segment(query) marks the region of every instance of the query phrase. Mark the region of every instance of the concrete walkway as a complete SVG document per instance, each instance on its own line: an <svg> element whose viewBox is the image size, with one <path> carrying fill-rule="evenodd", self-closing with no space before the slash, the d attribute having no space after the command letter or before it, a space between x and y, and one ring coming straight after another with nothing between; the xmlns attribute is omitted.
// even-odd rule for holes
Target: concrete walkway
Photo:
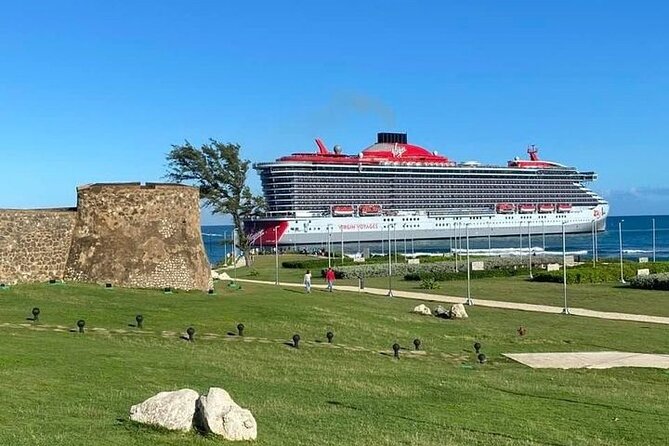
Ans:
<svg viewBox="0 0 669 446"><path fill-rule="evenodd" d="M604 369L616 367L637 367L669 369L669 355L659 354L651 354L613 351L611 352L603 351L605 352L571 352L549 353L517 353L513 354L505 353L504 356L528 366L532 368L555 368L568 369L575 368Z"/></svg>
<svg viewBox="0 0 669 446"><path fill-rule="evenodd" d="M669 325L669 317L654 316L648 315L598 311L571 307L569 309L571 315L604 319L652 323ZM546 313L562 314L562 307L480 299L473 299L475 307L476 306ZM416 300L449 303L465 303L465 298L460 297L395 290L393 290L393 296ZM334 290L354 292L362 292L369 294L385 296L389 293L387 289L370 288L366 287L361 290L357 287L337 285ZM243 282L274 285L274 282L248 279L237 279L238 282ZM280 282L280 286L304 288L302 283L290 283ZM221 276L221 280L232 280L223 272ZM326 285L312 285L312 288L324 289Z"/></svg>

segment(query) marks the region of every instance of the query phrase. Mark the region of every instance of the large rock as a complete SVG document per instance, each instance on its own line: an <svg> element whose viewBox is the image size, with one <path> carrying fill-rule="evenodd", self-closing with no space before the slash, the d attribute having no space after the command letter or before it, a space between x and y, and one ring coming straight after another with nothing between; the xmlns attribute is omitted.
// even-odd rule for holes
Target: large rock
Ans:
<svg viewBox="0 0 669 446"><path fill-rule="evenodd" d="M161 392L139 404L132 406L130 410L130 419L137 422L159 426L171 430L189 431L192 426L198 393L190 389L181 389L183 390L168 392Z"/></svg>
<svg viewBox="0 0 669 446"><path fill-rule="evenodd" d="M412 312L424 315L431 315L431 310L426 305L422 304L421 304L413 308Z"/></svg>
<svg viewBox="0 0 669 446"><path fill-rule="evenodd" d="M202 395L197 402L197 407L195 419L195 423L198 428L205 433L212 433L220 435L227 440L235 441L238 440L254 440L257 436L257 426L256 421L250 411L237 405L227 392L223 389L214 387L209 389L207 395Z"/></svg>
<svg viewBox="0 0 669 446"><path fill-rule="evenodd" d="M450 318L450 312L445 308L441 305L438 305L438 306L434 308L433 313L436 317L444 318L446 319Z"/></svg>
<svg viewBox="0 0 669 446"><path fill-rule="evenodd" d="M468 318L468 315L463 304L455 304L453 305L452 305L449 314L450 312L450 318L457 319L461 319Z"/></svg>

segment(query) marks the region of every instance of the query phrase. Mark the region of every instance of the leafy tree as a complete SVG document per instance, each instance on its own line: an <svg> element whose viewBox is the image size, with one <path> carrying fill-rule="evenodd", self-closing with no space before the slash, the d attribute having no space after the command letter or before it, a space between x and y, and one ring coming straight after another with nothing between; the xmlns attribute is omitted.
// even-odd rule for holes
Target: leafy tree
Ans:
<svg viewBox="0 0 669 446"><path fill-rule="evenodd" d="M169 180L180 183L186 182L199 187L201 198L214 214L227 214L231 216L237 233L236 244L243 254L249 266L253 263L250 254L250 240L244 231L243 220L254 216L258 216L265 210L265 204L262 196L253 195L246 183L247 173L251 161L240 158L240 144L224 143L211 139L199 148L194 147L187 141L182 145L173 145L167 156L168 166L168 172L166 176Z"/></svg>

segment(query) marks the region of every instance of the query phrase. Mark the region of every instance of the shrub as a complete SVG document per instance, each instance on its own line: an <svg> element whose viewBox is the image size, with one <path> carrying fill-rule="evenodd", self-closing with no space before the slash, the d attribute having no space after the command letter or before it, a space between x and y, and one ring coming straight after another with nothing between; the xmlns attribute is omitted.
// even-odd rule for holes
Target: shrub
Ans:
<svg viewBox="0 0 669 446"><path fill-rule="evenodd" d="M247 276L255 277L259 275L259 272L255 269L251 268L247 273Z"/></svg>
<svg viewBox="0 0 669 446"><path fill-rule="evenodd" d="M567 283L571 284L588 283L596 283L615 282L620 280L620 263L601 263L594 267L590 264L584 264L573 267L567 269ZM627 280L631 280L636 277L637 271L640 267L647 268L653 273L664 272L669 271L669 262L651 263L642 265L637 263L627 262L623 262L623 277ZM553 271L551 272L539 272L535 274L533 280L539 282L548 282L563 283L563 271Z"/></svg>
<svg viewBox="0 0 669 446"><path fill-rule="evenodd" d="M428 277L424 279L423 279L419 287L422 289L436 289L440 288L440 286L438 282L432 278Z"/></svg>
<svg viewBox="0 0 669 446"><path fill-rule="evenodd" d="M654 274L646 276L636 276L630 280L630 286L633 288L643 289L658 290L669 290L669 273L665 272Z"/></svg>

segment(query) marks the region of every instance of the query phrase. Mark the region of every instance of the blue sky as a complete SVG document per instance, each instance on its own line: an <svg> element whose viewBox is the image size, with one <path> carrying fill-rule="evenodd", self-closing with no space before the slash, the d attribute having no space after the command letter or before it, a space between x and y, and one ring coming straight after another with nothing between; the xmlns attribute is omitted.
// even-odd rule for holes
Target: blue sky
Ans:
<svg viewBox="0 0 669 446"><path fill-rule="evenodd" d="M665 173L669 135L669 7L663 2L557 1L450 2L446 1L340 1L242 2L202 1L41 1L5 2L0 18L0 207L31 208L75 205L77 185L106 181L161 181L165 171L165 155L171 146L187 139L196 145L210 138L241 143L244 156L254 161L269 160L290 152L314 149L313 137L323 137L328 145L339 144L351 154L372 143L378 130L408 131L410 140L458 160L503 163L515 156L524 156L527 144L538 144L541 157L600 173L593 187L611 201L613 214L669 214L669 182ZM222 218L203 215L204 223L222 222ZM253 173L249 184L259 192L259 181Z"/></svg>

